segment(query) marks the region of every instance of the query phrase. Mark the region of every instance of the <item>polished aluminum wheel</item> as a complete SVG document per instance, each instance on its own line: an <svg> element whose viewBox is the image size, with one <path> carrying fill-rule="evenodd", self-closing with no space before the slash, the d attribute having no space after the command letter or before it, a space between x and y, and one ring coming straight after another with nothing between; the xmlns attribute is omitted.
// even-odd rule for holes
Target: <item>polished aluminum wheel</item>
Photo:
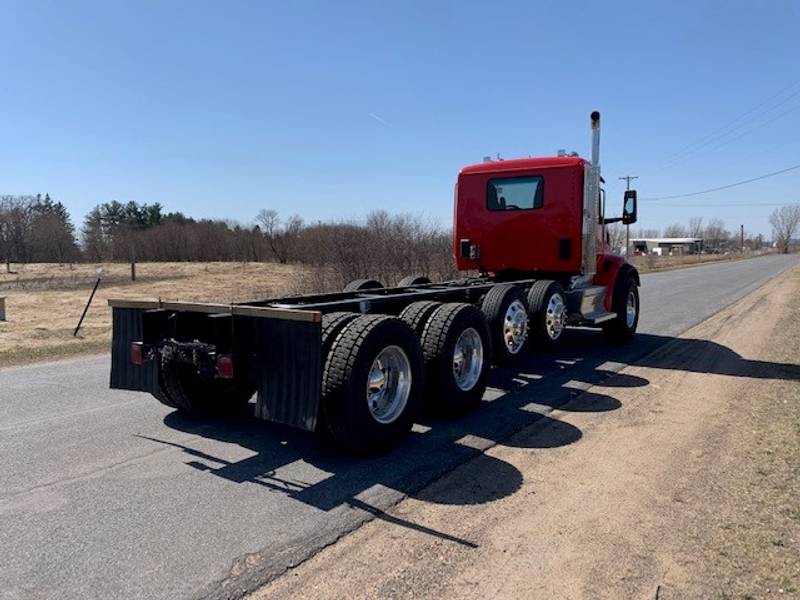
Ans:
<svg viewBox="0 0 800 600"><path fill-rule="evenodd" d="M392 345L386 347L381 351L373 362L368 375L366 399L372 417L380 423L386 424L392 423L402 414L407 404L410 392L412 379L410 362L405 352L398 346Z"/></svg>
<svg viewBox="0 0 800 600"><path fill-rule="evenodd" d="M528 336L528 315L524 304L519 300L514 300L507 309L504 317L503 326L503 339L507 349L512 354L517 354L522 348Z"/></svg>
<svg viewBox="0 0 800 600"><path fill-rule="evenodd" d="M550 298L547 307L545 317L545 328L547 336L554 341L559 339L565 327L567 314L566 305L563 296L559 293L554 293Z"/></svg>
<svg viewBox="0 0 800 600"><path fill-rule="evenodd" d="M473 328L467 328L461 334L455 344L453 355L453 373L456 384L462 391L469 391L476 385L483 369L484 354L482 341L478 332Z"/></svg>
<svg viewBox="0 0 800 600"><path fill-rule="evenodd" d="M631 288L628 294L626 305L626 324L629 329L631 329L635 322L638 311L638 306L636 294L634 288Z"/></svg>

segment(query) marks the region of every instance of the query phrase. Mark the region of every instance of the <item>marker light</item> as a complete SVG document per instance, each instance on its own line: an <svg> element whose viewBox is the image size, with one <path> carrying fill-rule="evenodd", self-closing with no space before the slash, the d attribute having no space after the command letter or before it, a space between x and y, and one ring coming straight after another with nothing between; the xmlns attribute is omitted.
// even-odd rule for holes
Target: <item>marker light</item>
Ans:
<svg viewBox="0 0 800 600"><path fill-rule="evenodd" d="M130 348L130 357L132 365L140 366L144 364L145 359L142 342L132 342Z"/></svg>
<svg viewBox="0 0 800 600"><path fill-rule="evenodd" d="M234 376L234 365L232 356L227 354L217 355L216 365L217 371L220 378L227 379L232 379Z"/></svg>

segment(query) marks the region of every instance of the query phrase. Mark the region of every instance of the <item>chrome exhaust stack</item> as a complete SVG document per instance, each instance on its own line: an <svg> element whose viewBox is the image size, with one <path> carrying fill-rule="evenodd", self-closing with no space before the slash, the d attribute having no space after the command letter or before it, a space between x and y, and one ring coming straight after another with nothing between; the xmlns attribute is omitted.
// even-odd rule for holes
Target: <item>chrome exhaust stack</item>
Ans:
<svg viewBox="0 0 800 600"><path fill-rule="evenodd" d="M583 206L582 241L582 254L581 275L589 280L596 272L596 261L599 214L600 179L599 149L600 141L600 115L599 111L593 111L590 116L592 134L591 163L585 165L585 172Z"/></svg>

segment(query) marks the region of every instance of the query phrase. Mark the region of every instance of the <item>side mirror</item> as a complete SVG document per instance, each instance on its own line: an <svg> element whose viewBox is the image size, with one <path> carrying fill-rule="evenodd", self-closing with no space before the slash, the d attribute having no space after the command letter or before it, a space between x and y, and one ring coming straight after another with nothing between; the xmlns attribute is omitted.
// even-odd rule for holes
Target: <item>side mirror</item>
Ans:
<svg viewBox="0 0 800 600"><path fill-rule="evenodd" d="M627 225L637 222L637 194L636 190L627 190L624 195L624 203L623 208L622 223Z"/></svg>

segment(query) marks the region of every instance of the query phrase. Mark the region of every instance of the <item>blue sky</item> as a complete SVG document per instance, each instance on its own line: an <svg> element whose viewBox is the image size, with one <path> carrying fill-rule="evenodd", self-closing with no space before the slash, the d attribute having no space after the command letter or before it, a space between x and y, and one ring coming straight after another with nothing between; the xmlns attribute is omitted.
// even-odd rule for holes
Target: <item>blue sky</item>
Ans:
<svg viewBox="0 0 800 600"><path fill-rule="evenodd" d="M0 71L4 83L0 99L0 193L48 193L68 206L77 222L95 204L108 200L156 202L194 216L212 216L249 222L261 208L275 208L282 214L298 213L307 220L358 217L375 208L423 214L446 225L451 220L453 183L458 169L489 154L507 157L554 154L558 147L589 154L588 113L597 108L603 115L601 160L611 206L620 205L624 184L616 178L632 172L641 197L671 195L710 188L800 164L800 2L497 2L22 2L1 2ZM721 217L732 230L743 222L748 231L768 233L769 204L800 202L800 169L719 193L657 203L640 202L640 226L659 227L694 216Z"/></svg>

